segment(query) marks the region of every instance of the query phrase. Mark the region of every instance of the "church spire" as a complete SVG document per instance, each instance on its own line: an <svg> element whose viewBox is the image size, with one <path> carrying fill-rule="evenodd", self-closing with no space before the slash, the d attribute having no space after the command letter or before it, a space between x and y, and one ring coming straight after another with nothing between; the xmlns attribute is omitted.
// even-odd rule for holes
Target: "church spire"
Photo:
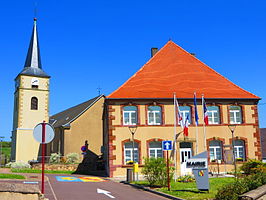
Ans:
<svg viewBox="0 0 266 200"><path fill-rule="evenodd" d="M49 77L42 69L40 52L38 39L37 26L37 20L38 19L34 18L34 22L32 34L25 63L24 68L20 74L34 76L45 77Z"/></svg>

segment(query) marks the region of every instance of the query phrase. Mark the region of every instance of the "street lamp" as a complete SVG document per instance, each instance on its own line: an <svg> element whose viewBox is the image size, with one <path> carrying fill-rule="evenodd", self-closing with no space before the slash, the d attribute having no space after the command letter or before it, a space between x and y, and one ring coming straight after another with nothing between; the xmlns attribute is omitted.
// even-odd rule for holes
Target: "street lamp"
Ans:
<svg viewBox="0 0 266 200"><path fill-rule="evenodd" d="M137 129L137 126L130 126L128 127L132 135L132 142L133 156L133 164L134 162L134 135Z"/></svg>
<svg viewBox="0 0 266 200"><path fill-rule="evenodd" d="M2 140L4 137L5 136L0 136L0 168L2 165Z"/></svg>
<svg viewBox="0 0 266 200"><path fill-rule="evenodd" d="M230 130L232 134L232 141L233 155L234 169L235 178L237 178L236 169L237 171L236 162L235 154L234 141L234 133L236 126L236 124L232 124L228 125L228 127Z"/></svg>

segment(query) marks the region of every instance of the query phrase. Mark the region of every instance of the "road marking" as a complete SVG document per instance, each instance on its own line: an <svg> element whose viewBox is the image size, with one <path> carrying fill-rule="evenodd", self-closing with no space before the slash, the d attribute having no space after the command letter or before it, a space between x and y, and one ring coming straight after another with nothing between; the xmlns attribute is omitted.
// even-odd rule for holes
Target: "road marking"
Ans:
<svg viewBox="0 0 266 200"><path fill-rule="evenodd" d="M36 181L28 182L30 181L25 181L22 183L27 184L38 184L38 182Z"/></svg>
<svg viewBox="0 0 266 200"><path fill-rule="evenodd" d="M97 193L106 195L107 196L111 198L116 198L108 193L112 193L108 191L107 191L97 188Z"/></svg>
<svg viewBox="0 0 266 200"><path fill-rule="evenodd" d="M48 177L47 176L49 187L50 185L51 190L55 200L57 200L55 193L51 185Z"/></svg>
<svg viewBox="0 0 266 200"><path fill-rule="evenodd" d="M65 182L103 182L107 180L97 177L81 177L65 176L56 176L56 180L58 181Z"/></svg>

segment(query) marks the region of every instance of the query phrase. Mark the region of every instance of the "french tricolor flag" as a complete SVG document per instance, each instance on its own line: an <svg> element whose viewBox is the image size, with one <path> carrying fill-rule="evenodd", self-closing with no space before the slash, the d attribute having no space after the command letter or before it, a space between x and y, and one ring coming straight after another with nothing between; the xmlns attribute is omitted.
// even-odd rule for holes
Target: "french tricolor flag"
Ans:
<svg viewBox="0 0 266 200"><path fill-rule="evenodd" d="M177 117L176 115L177 121L183 129L183 120L180 109L179 110L179 105L177 100L175 100L176 102L175 101L176 105L176 111Z"/></svg>
<svg viewBox="0 0 266 200"><path fill-rule="evenodd" d="M187 115L184 125L184 130L183 128L184 136L188 136L188 131L189 119L189 115Z"/></svg>
<svg viewBox="0 0 266 200"><path fill-rule="evenodd" d="M208 115L207 110L208 112L207 108L206 103L204 99L204 96L202 96L202 101L203 109L203 113L204 121L205 125L208 125Z"/></svg>

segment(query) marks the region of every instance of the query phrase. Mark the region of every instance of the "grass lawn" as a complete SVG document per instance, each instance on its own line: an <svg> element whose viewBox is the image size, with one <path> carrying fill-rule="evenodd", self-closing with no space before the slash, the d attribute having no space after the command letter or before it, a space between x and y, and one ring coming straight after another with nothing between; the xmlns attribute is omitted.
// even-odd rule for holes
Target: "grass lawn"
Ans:
<svg viewBox="0 0 266 200"><path fill-rule="evenodd" d="M224 185L232 182L236 179L233 178L210 178L210 189L209 193L207 192L199 192L197 189L196 182L187 183L175 182L177 183L172 182L171 185L171 191L168 191L167 187L165 188L157 188L156 190L175 196L183 199L190 200L194 200L207 199L214 198L219 188ZM135 184L138 184L147 185L147 182L139 182Z"/></svg>
<svg viewBox="0 0 266 200"><path fill-rule="evenodd" d="M34 169L11 169L12 172L17 173L42 173L42 170ZM45 173L52 174L72 174L74 171L57 170L45 170Z"/></svg>
<svg viewBox="0 0 266 200"><path fill-rule="evenodd" d="M25 177L21 175L13 174L0 174L0 179L25 179Z"/></svg>

